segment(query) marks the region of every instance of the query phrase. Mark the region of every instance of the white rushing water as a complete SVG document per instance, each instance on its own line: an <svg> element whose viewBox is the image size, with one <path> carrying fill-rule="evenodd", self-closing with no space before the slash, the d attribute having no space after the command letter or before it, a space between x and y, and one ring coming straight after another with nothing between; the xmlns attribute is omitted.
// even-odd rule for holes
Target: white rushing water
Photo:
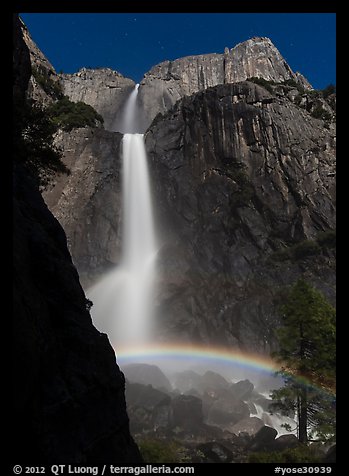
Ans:
<svg viewBox="0 0 349 476"><path fill-rule="evenodd" d="M123 130L133 132L124 134L122 142L122 157L123 177L122 190L123 212L122 255L120 264L86 293L93 303L91 313L95 325L99 330L107 333L113 345L122 347L149 342L152 334L152 326L156 254L157 250L154 227L146 152L143 138L143 134L135 133L137 116L136 104L138 88L138 84L131 94L126 105L123 121Z"/></svg>
<svg viewBox="0 0 349 476"><path fill-rule="evenodd" d="M275 413L271 414L267 412L259 405L255 403L256 413L255 415L263 421L265 425L272 427L278 432L278 436L291 433L296 434L296 428L297 424L295 420L289 417L283 416ZM288 424L292 430L288 432L283 426L284 424Z"/></svg>
<svg viewBox="0 0 349 476"><path fill-rule="evenodd" d="M131 134L139 132L138 126L137 103L137 98L138 94L139 84L136 84L127 101L124 108L123 115L120 128L119 127L119 132L126 134Z"/></svg>

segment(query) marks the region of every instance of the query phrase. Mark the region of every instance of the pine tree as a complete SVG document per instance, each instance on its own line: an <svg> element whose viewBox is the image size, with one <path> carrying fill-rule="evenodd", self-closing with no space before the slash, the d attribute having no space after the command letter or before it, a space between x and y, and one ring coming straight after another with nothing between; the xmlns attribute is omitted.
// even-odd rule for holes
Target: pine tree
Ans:
<svg viewBox="0 0 349 476"><path fill-rule="evenodd" d="M318 439L328 439L333 438L335 430L335 399L333 392L335 381L335 310L322 294L306 282L301 279L294 284L281 307L281 327L276 331L280 349L272 355L282 364L280 372L284 379L284 386L272 392L273 407L285 414L296 412L298 423L298 438L300 442L306 443L315 432Z"/></svg>

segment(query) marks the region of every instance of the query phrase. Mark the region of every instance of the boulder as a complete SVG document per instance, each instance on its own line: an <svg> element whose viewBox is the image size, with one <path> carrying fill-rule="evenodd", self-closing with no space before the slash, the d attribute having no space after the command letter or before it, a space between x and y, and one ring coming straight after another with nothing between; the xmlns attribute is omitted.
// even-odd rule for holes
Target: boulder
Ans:
<svg viewBox="0 0 349 476"><path fill-rule="evenodd" d="M330 447L326 454L324 458L324 462L327 463L336 463L336 445L334 445Z"/></svg>
<svg viewBox="0 0 349 476"><path fill-rule="evenodd" d="M231 385L230 388L231 393L233 394L235 398L243 400L248 400L251 396L254 389L254 385L247 379L243 380Z"/></svg>
<svg viewBox="0 0 349 476"><path fill-rule="evenodd" d="M126 393L126 398L128 407L137 406L142 406L147 409L151 410L157 406L170 404L171 399L169 395L155 388L151 385L145 385L137 383L132 383L127 380L125 389Z"/></svg>
<svg viewBox="0 0 349 476"><path fill-rule="evenodd" d="M241 420L237 423L230 427L227 427L228 430L237 435L241 433L247 434L251 436L252 436L256 435L259 430L264 426L264 423L260 418L252 416L252 417L245 418Z"/></svg>
<svg viewBox="0 0 349 476"><path fill-rule="evenodd" d="M179 427L188 429L192 429L202 425L203 424L202 401L200 398L194 396L188 395L180 395L173 398L171 403L172 411L172 427Z"/></svg>
<svg viewBox="0 0 349 476"><path fill-rule="evenodd" d="M247 404L241 400L235 399L230 396L224 398L220 398L216 399L208 411L207 422L208 424L217 425L223 428L225 428L240 421L241 420L250 416L249 408Z"/></svg>
<svg viewBox="0 0 349 476"><path fill-rule="evenodd" d="M268 426L263 426L256 434L248 446L248 451L266 451L270 450L273 446L277 435L277 431L275 429Z"/></svg>
<svg viewBox="0 0 349 476"><path fill-rule="evenodd" d="M227 389L229 386L229 384L225 378L218 373L213 371L207 371L202 377L200 383L200 388L202 393L206 392L214 395L222 389Z"/></svg>
<svg viewBox="0 0 349 476"><path fill-rule="evenodd" d="M122 369L127 379L131 382L136 383L140 383L144 385L151 385L155 388L167 391L171 391L172 387L168 379L159 367L155 365L146 364L142 363L134 363L132 364L124 365Z"/></svg>
<svg viewBox="0 0 349 476"><path fill-rule="evenodd" d="M297 438L294 434L284 434L275 439L274 443L273 444L273 449L276 451L282 451L286 449L293 448L297 447L299 444L299 442Z"/></svg>
<svg viewBox="0 0 349 476"><path fill-rule="evenodd" d="M127 382L125 394L126 398L128 415L130 420L130 426L133 433L142 433L146 431L156 431L160 428L165 428L169 427L172 413L171 406L171 398L163 392L154 388L150 385L144 385L137 383L133 383Z"/></svg>
<svg viewBox="0 0 349 476"><path fill-rule="evenodd" d="M218 442L210 442L198 445L197 448L200 452L204 454L206 462L215 463L229 463L233 462L233 453L224 445Z"/></svg>
<svg viewBox="0 0 349 476"><path fill-rule="evenodd" d="M201 382L202 376L196 372L191 370L187 370L178 372L173 375L173 388L183 393L185 393L191 390L199 391Z"/></svg>

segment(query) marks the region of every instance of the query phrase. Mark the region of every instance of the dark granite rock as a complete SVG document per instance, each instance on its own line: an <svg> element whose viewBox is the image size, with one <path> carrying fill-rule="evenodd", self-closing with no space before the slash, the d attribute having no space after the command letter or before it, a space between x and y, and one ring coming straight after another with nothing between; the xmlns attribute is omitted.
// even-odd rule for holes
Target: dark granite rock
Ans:
<svg viewBox="0 0 349 476"><path fill-rule="evenodd" d="M31 185L23 171L16 167L14 187L14 337L14 364L15 422L20 430L13 445L26 461L53 463L59 460L68 463L83 463L88 461L113 462L115 458L128 463L140 461L140 455L129 433L124 394L124 378L115 362L115 355L106 335L100 333L93 327L90 315L86 308L86 300L67 248L64 232L45 205L38 191Z"/></svg>
<svg viewBox="0 0 349 476"><path fill-rule="evenodd" d="M245 418L241 420L237 423L227 428L228 430L237 435L241 433L247 434L251 436L254 436L264 425L263 421L259 418L254 416L246 418Z"/></svg>
<svg viewBox="0 0 349 476"><path fill-rule="evenodd" d="M31 68L30 55L23 38L22 31L23 23L15 13L13 16L13 96L14 104L23 102L25 99L26 92L31 73Z"/></svg>
<svg viewBox="0 0 349 476"><path fill-rule="evenodd" d="M198 445L197 448L199 450L204 454L205 458L204 462L213 463L231 463L233 460L233 454L226 446L219 442L209 442L202 444Z"/></svg>
<svg viewBox="0 0 349 476"><path fill-rule="evenodd" d="M93 326L79 278L68 251L65 233L45 204L35 184L21 165L15 162L13 188L14 197L13 208L14 315L13 322L13 406L10 425L14 428L12 446L15 461L38 464L69 463L85 464L92 463L141 463L142 459L129 431L129 421L126 411L124 391L124 377L116 364L115 355L106 335L98 332ZM15 19L14 82L14 96L23 99L29 78L30 64L28 51L26 52L18 19Z"/></svg>
<svg viewBox="0 0 349 476"><path fill-rule="evenodd" d="M299 442L297 438L294 434L285 434L275 439L272 449L274 451L282 451L286 449L293 448L297 447L299 444Z"/></svg>
<svg viewBox="0 0 349 476"><path fill-rule="evenodd" d="M232 384L229 390L234 396L236 398L243 400L247 400L251 397L254 387L254 385L247 379L246 379L233 384Z"/></svg>
<svg viewBox="0 0 349 476"><path fill-rule="evenodd" d="M167 115L157 117L146 134L146 144L151 165L157 216L164 245L159 253L161 280L159 312L159 333L161 338L238 346L256 352L269 352L273 346L273 331L278 321L274 300L279 290L302 275L334 302L335 260L333 250L329 249L308 258L276 260L273 253L305 240L315 240L319 232L335 228L335 139L331 131L324 129L323 124L284 98L272 96L269 92L255 84L245 82L218 86L179 101Z"/></svg>
<svg viewBox="0 0 349 476"><path fill-rule="evenodd" d="M174 387L183 393L187 392L190 390L195 390L198 394L203 395L208 392L212 397L216 394L220 392L221 389L228 389L229 384L225 378L218 373L210 370L201 375L191 370L185 370L187 371L177 372L174 376Z"/></svg>
<svg viewBox="0 0 349 476"><path fill-rule="evenodd" d="M209 392L217 393L222 389L227 389L229 386L229 384L225 378L216 372L211 371L207 371L202 376L199 389L200 389L202 393Z"/></svg>
<svg viewBox="0 0 349 476"><path fill-rule="evenodd" d="M160 368L155 365L145 364L139 364L136 363L132 364L124 365L123 370L125 376L130 382L139 383L146 385L151 385L155 388L160 390L171 391L172 387L168 379L165 375Z"/></svg>
<svg viewBox="0 0 349 476"><path fill-rule="evenodd" d="M277 431L275 429L268 426L263 426L255 435L248 447L249 451L267 451L271 449L275 443L275 439L277 435Z"/></svg>
<svg viewBox="0 0 349 476"><path fill-rule="evenodd" d="M126 387L126 394L127 408L130 419L130 427L133 434L141 433L152 431L156 431L160 428L168 428L171 423L172 414L171 401L171 397L165 393L152 387L152 385L145 385L138 383L133 383L127 382Z"/></svg>
<svg viewBox="0 0 349 476"><path fill-rule="evenodd" d="M173 416L172 427L179 427L189 429L195 428L202 425L203 421L202 402L200 398L190 395L180 395L173 398L172 402Z"/></svg>
<svg viewBox="0 0 349 476"><path fill-rule="evenodd" d="M334 445L330 447L330 448L327 452L325 456L324 461L326 463L336 463L336 445Z"/></svg>
<svg viewBox="0 0 349 476"><path fill-rule="evenodd" d="M202 376L196 372L189 370L184 370L186 371L176 372L173 377L173 385L175 389L180 391L180 392L184 393L188 392L193 389L197 392L199 392Z"/></svg>
<svg viewBox="0 0 349 476"><path fill-rule="evenodd" d="M234 424L245 418L247 418L250 416L250 412L249 408L247 404L241 400L235 398L227 392L227 394L223 396L223 395L214 401L208 410L207 423L211 425L217 425L223 428L229 428Z"/></svg>

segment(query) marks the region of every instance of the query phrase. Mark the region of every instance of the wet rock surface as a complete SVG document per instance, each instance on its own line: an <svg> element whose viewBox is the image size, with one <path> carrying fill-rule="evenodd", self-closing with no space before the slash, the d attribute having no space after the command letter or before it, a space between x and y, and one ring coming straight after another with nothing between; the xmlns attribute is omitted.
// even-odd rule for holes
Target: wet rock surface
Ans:
<svg viewBox="0 0 349 476"><path fill-rule="evenodd" d="M205 381L207 376L193 371L184 371L176 373L172 379L173 387L171 391L161 391L148 384L126 382L126 398L131 430L137 441L150 444L155 441L170 448L177 447L177 457L179 462L226 463L247 462L250 454L266 451L281 451L299 446L295 434L282 434L273 427L274 417L266 412L261 419L251 404L256 395L253 384L247 380L237 382L231 386L221 374L212 372L219 387L215 388L211 384L208 393L202 386L201 380ZM194 390L196 395L179 393L176 383L183 384L183 380L178 376L190 377L190 383L194 382L192 376L195 375L196 387L202 390ZM233 387L249 389L249 397L244 400L239 398L230 390ZM219 384L224 380L229 388L222 388ZM143 378L138 374L138 381ZM267 415L269 420L265 421Z"/></svg>

